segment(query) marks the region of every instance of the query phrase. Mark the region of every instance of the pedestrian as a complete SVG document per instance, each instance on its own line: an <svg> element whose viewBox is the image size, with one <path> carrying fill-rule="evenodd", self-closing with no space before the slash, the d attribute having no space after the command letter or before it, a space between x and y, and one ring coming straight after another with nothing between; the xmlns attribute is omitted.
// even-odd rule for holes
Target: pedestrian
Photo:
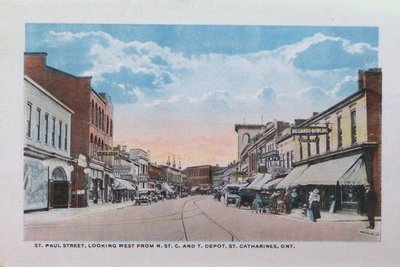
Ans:
<svg viewBox="0 0 400 267"><path fill-rule="evenodd" d="M365 185L365 191L366 189L365 197L365 201L366 205L365 206L369 222L369 226L365 228L374 229L375 225L375 211L376 199L375 192L372 190L371 189L370 185Z"/></svg>
<svg viewBox="0 0 400 267"><path fill-rule="evenodd" d="M284 200L285 210L287 214L290 214L291 212L291 193L289 189L286 189L285 195L284 196Z"/></svg>
<svg viewBox="0 0 400 267"><path fill-rule="evenodd" d="M298 208L297 203L297 199L298 195L295 188L294 190L293 188L291 195L291 199L290 208L291 210L295 208Z"/></svg>
<svg viewBox="0 0 400 267"><path fill-rule="evenodd" d="M311 208L313 217L313 221L316 222L317 220L317 219L321 218L319 204L320 200L319 191L318 189L314 189L310 195L309 199L310 205L311 203Z"/></svg>

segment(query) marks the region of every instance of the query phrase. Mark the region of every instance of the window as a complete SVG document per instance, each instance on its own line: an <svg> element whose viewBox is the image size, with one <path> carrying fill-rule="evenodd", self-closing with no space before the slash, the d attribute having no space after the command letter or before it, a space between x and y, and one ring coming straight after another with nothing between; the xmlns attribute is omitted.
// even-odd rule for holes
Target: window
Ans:
<svg viewBox="0 0 400 267"><path fill-rule="evenodd" d="M107 118L106 125L106 133L109 134L109 118L107 115L106 120Z"/></svg>
<svg viewBox="0 0 400 267"><path fill-rule="evenodd" d="M309 135L307 138L307 156L308 158L311 157L311 143Z"/></svg>
<svg viewBox="0 0 400 267"><path fill-rule="evenodd" d="M110 135L112 138L113 134L113 123L111 119L110 121Z"/></svg>
<svg viewBox="0 0 400 267"><path fill-rule="evenodd" d="M49 122L49 116L46 112L45 117L45 141L44 139L46 145L47 143L48 145L48 138Z"/></svg>
<svg viewBox="0 0 400 267"><path fill-rule="evenodd" d="M41 118L41 110L39 107L37 110L37 122L36 126L37 130L37 141L40 141L40 128L41 124L40 126Z"/></svg>
<svg viewBox="0 0 400 267"><path fill-rule="evenodd" d="M290 162L290 156L289 152L287 152L286 157L286 162L287 160L286 164L287 168L290 168L291 167Z"/></svg>
<svg viewBox="0 0 400 267"><path fill-rule="evenodd" d="M62 144L62 123L63 122L59 121L59 129L58 142L58 146L61 150Z"/></svg>
<svg viewBox="0 0 400 267"><path fill-rule="evenodd" d="M300 153L300 160L304 159L303 158L303 153L302 142L299 142L300 146L299 155Z"/></svg>
<svg viewBox="0 0 400 267"><path fill-rule="evenodd" d="M67 150L68 146L68 139L67 141L68 135L68 126L66 123L65 128L65 134L64 145L64 149Z"/></svg>
<svg viewBox="0 0 400 267"><path fill-rule="evenodd" d="M341 126L342 118L340 115L337 119L337 128L338 144L338 148L341 148L342 146L342 130Z"/></svg>
<svg viewBox="0 0 400 267"><path fill-rule="evenodd" d="M27 122L26 129L26 135L27 137L31 137L31 126L32 108L32 104L28 102L27 104L27 108L26 121Z"/></svg>
<svg viewBox="0 0 400 267"><path fill-rule="evenodd" d="M328 132L326 135L326 152L329 152L330 150L330 136ZM327 122L326 123L326 127L329 128L329 124L331 123Z"/></svg>
<svg viewBox="0 0 400 267"><path fill-rule="evenodd" d="M356 110L352 110L351 113L351 141L352 145L356 144L357 142L357 135L356 118Z"/></svg>
<svg viewBox="0 0 400 267"><path fill-rule="evenodd" d="M319 138L317 135L315 140L316 144L316 155L319 155L320 153L320 149Z"/></svg>
<svg viewBox="0 0 400 267"><path fill-rule="evenodd" d="M93 125L95 122L95 113L94 106L94 102L92 99L91 106L91 121Z"/></svg>
<svg viewBox="0 0 400 267"><path fill-rule="evenodd" d="M51 145L54 146L55 146L55 132L56 124L56 120L53 116L52 121L52 128L51 141Z"/></svg>

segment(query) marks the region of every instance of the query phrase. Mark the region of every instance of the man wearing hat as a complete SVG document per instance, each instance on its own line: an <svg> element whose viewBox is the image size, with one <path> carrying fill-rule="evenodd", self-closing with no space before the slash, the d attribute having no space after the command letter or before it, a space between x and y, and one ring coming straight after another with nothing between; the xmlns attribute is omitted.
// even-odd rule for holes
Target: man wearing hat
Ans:
<svg viewBox="0 0 400 267"><path fill-rule="evenodd" d="M374 191L372 191L370 185L365 185L365 191L366 189L365 198L365 202L366 206L365 206L369 222L369 226L365 228L367 228L374 229L375 225L375 218L374 220L375 215L375 211L376 197Z"/></svg>

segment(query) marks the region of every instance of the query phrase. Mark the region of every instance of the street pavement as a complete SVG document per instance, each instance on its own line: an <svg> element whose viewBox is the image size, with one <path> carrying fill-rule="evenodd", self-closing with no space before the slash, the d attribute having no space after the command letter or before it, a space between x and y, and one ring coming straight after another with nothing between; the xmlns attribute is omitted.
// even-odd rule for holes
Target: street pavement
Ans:
<svg viewBox="0 0 400 267"><path fill-rule="evenodd" d="M378 218L375 229L365 229L368 223L365 216L348 213L336 213L322 212L320 220L316 223L309 221L302 213L302 209L296 209L290 215L284 214L277 215L265 213L257 214L246 208L238 209L231 204L228 208L221 202L215 200L210 196L194 196L186 198L160 201L151 205L135 206L133 201L115 204L104 204L83 208L56 209L24 214L24 240L91 240L106 241L115 240L135 241L139 240L152 241L288 241L380 241L380 218Z"/></svg>

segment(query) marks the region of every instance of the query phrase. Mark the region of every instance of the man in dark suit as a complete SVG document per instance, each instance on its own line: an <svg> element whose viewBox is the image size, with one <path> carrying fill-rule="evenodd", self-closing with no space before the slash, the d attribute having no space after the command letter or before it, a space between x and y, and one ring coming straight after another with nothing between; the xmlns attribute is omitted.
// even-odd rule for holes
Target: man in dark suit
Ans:
<svg viewBox="0 0 400 267"><path fill-rule="evenodd" d="M369 222L369 226L366 228L374 229L375 225L375 211L376 197L374 192L372 191L370 186L366 184L365 189L366 190L365 197L365 206Z"/></svg>

